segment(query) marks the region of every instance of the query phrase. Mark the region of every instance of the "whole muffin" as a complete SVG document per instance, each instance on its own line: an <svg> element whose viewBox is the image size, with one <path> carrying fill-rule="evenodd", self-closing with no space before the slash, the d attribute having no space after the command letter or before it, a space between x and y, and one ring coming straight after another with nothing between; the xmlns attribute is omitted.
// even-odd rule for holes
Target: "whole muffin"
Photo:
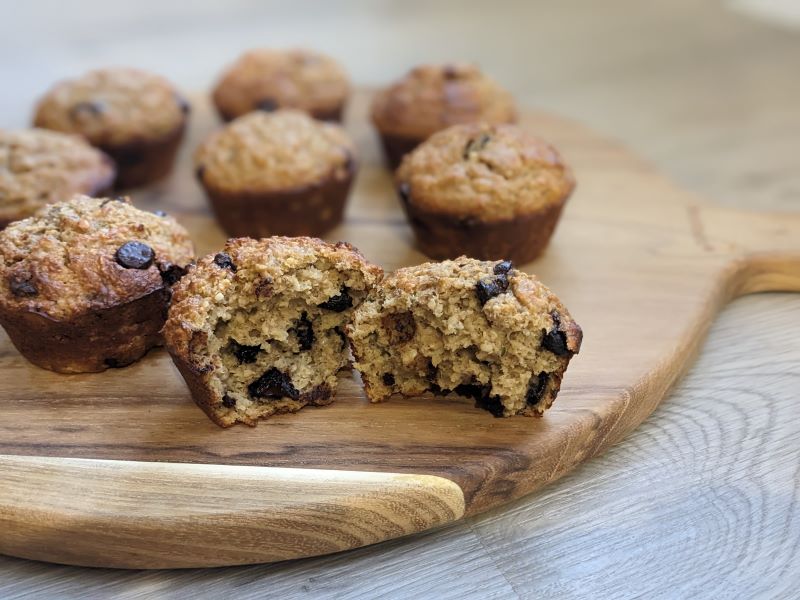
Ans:
<svg viewBox="0 0 800 600"><path fill-rule="evenodd" d="M213 101L221 117L228 121L255 110L272 111L278 108L294 108L305 111L317 119L339 121L350 90L348 76L342 67L332 58L319 52L302 49L279 50L271 49L257 49L246 52L224 72L213 91Z"/></svg>
<svg viewBox="0 0 800 600"><path fill-rule="evenodd" d="M34 216L12 224L0 233L0 322L21 354L37 366L63 373L95 372L132 363L161 341L160 330L165 320L173 283L180 278L193 255L193 247L186 230L171 218L135 209L126 198L104 199L76 196L71 200L47 206Z"/></svg>
<svg viewBox="0 0 800 600"><path fill-rule="evenodd" d="M536 258L548 244L564 206L575 185L572 173L553 147L515 125L464 124L455 126L435 134L405 158L396 173L397 190L416 237L419 248L427 255L436 259L455 258L461 254L484 260L510 259L521 265Z"/></svg>
<svg viewBox="0 0 800 600"><path fill-rule="evenodd" d="M395 169L405 155L434 133L455 124L481 122L492 124L513 123L518 117L513 99L509 93L472 64L445 64L441 65L423 65L414 68L401 79L377 94L374 98L371 112L372 120L380 135L386 158L391 168Z"/></svg>
<svg viewBox="0 0 800 600"><path fill-rule="evenodd" d="M295 110L284 109L273 112L253 112L238 118L211 136L195 153L196 173L208 196L218 220L229 235L236 237L267 237L273 235L302 236L320 236L341 222L347 198L356 170L354 145L340 126L315 120L305 113Z"/></svg>
<svg viewBox="0 0 800 600"><path fill-rule="evenodd" d="M534 276L515 269L510 261L487 262L461 257L456 260L425 264L399 269L374 288L355 311L352 322L346 329L367 395L372 402L382 401L395 392L414 397L426 391L442 394L453 392L473 399L477 405L497 417L518 415L539 416L554 402L570 360L581 349L582 331L559 299Z"/></svg>
<svg viewBox="0 0 800 600"><path fill-rule="evenodd" d="M337 372L350 362L344 330L353 312L382 275L382 269L368 263L356 249L345 243L330 244L308 237L272 237L259 240L244 238L228 240L222 251L199 260L177 287L164 332L167 347L199 406L220 426L226 427L238 422L254 425L258 419L281 413L295 412L307 405L321 406L332 402L337 383Z"/></svg>
<svg viewBox="0 0 800 600"><path fill-rule="evenodd" d="M90 143L110 155L118 165L117 187L127 187L145 184L167 175L170 171L186 125L190 108L187 102L165 78L139 70L124 67L91 71L78 78L60 82L43 97L37 106L34 119L35 126L84 136Z"/></svg>
<svg viewBox="0 0 800 600"><path fill-rule="evenodd" d="M76 193L94 196L101 195L112 188L116 171L113 161L102 152L92 147L79 137L41 129L30 129L17 131L0 131L0 228L7 226L10 222L30 216L45 205L69 199Z"/></svg>

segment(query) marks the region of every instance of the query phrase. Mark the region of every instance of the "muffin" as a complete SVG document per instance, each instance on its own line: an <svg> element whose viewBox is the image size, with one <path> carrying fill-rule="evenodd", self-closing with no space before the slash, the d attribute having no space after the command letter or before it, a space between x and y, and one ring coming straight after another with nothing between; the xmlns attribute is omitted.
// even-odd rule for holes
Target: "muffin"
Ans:
<svg viewBox="0 0 800 600"><path fill-rule="evenodd" d="M353 144L340 126L315 120L300 111L285 109L272 112L252 112L233 121L223 129L211 135L195 154L196 173L209 198L217 219L229 235L236 237L267 237L273 235L302 236L321 236L341 222L348 194L357 168Z"/></svg>
<svg viewBox="0 0 800 600"><path fill-rule="evenodd" d="M346 329L367 395L372 402L382 401L395 392L412 397L429 390L437 394L455 393L473 399L477 406L500 418L516 415L539 416L554 402L571 357L580 350L582 332L558 298L535 277L515 269L509 261L487 262L462 257L456 260L399 269L375 288L355 311L352 324Z"/></svg>
<svg viewBox="0 0 800 600"><path fill-rule="evenodd" d="M161 341L160 330L165 320L173 283L179 279L193 255L193 247L186 230L171 218L135 209L126 198L104 199L76 196L70 200L45 207L33 217L13 223L0 233L0 323L23 356L40 367L63 373L96 372L133 363Z"/></svg>
<svg viewBox="0 0 800 600"><path fill-rule="evenodd" d="M515 125L464 124L455 126L435 134L405 158L395 175L397 190L416 237L419 248L427 255L436 259L454 258L462 254L484 260L508 259L522 265L536 258L548 244L564 206L575 185L573 175L554 148Z"/></svg>
<svg viewBox="0 0 800 600"><path fill-rule="evenodd" d="M16 131L0 131L0 230L11 222L30 216L45 205L70 199L74 194L101 195L113 186L115 175L115 166L108 156L88 144L79 137L41 129L31 129Z"/></svg>
<svg viewBox="0 0 800 600"><path fill-rule="evenodd" d="M239 422L254 426L258 419L281 413L295 412L307 405L319 406L331 403L337 382L336 373L348 364L349 355L343 329L353 311L382 276L381 269L366 262L356 249L346 243L328 244L317 239L275 237L258 240L244 238L229 240L222 252L202 258L177 285L164 332L167 346L195 401L217 425L227 427Z"/></svg>
<svg viewBox="0 0 800 600"><path fill-rule="evenodd" d="M112 157L118 166L117 186L122 188L146 184L167 175L170 171L186 125L190 108L187 102L166 79L140 70L125 68L94 70L76 79L63 81L51 89L37 105L34 120L35 126L63 132L79 134Z"/></svg>
<svg viewBox="0 0 800 600"><path fill-rule="evenodd" d="M514 123L518 117L511 94L481 72L476 66L468 64L446 64L442 65L425 65L414 68L404 77L376 95L373 100L371 112L372 120L379 133L388 164L393 170L398 166L403 156L412 150L434 133L455 124L478 122L493 124Z"/></svg>
<svg viewBox="0 0 800 600"><path fill-rule="evenodd" d="M271 111L281 108L293 108L305 111L315 118L322 120L340 121L345 103L350 91L348 76L344 70L334 59L319 52L301 49L281 50L265 49L247 51L223 73L213 91L213 101L221 117L225 122L256 110Z"/></svg>

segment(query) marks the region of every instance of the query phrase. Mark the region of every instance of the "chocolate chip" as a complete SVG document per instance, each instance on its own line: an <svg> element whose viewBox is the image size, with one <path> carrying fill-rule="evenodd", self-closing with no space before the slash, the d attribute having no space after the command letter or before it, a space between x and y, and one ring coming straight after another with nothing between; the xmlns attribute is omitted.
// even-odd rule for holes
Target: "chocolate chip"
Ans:
<svg viewBox="0 0 800 600"><path fill-rule="evenodd" d="M400 198L404 203L408 203L410 200L410 185L406 182L400 182L397 188L397 191Z"/></svg>
<svg viewBox="0 0 800 600"><path fill-rule="evenodd" d="M494 417L504 417L504 408L499 396L488 396L476 401L475 407L489 411Z"/></svg>
<svg viewBox="0 0 800 600"><path fill-rule="evenodd" d="M141 242L135 241L131 241L124 244L117 249L115 256L117 263L123 267L129 269L147 269L152 265L155 257L155 253L151 247Z"/></svg>
<svg viewBox="0 0 800 600"><path fill-rule="evenodd" d="M178 265L168 262L164 262L157 265L162 278L162 281L168 285L171 286L178 282L186 273L186 269Z"/></svg>
<svg viewBox="0 0 800 600"><path fill-rule="evenodd" d="M488 134L483 133L476 138L471 138L467 143L463 151L463 159L467 160L472 153L482 151L492 138Z"/></svg>
<svg viewBox="0 0 800 600"><path fill-rule="evenodd" d="M258 110L269 112L275 111L279 106L278 102L271 98L265 98L256 102L255 107Z"/></svg>
<svg viewBox="0 0 800 600"><path fill-rule="evenodd" d="M117 359L113 358L106 358L103 362L105 366L106 366L110 368L119 368L124 366L126 365L121 364Z"/></svg>
<svg viewBox="0 0 800 600"><path fill-rule="evenodd" d="M484 386L477 384L471 383L469 384L459 384L454 391L460 395L471 398L478 402L487 397L490 389L490 386Z"/></svg>
<svg viewBox="0 0 800 600"><path fill-rule="evenodd" d="M324 302L318 305L317 307L339 313L353 306L353 299L349 294L347 288L343 286L340 290L339 294L331 297Z"/></svg>
<svg viewBox="0 0 800 600"><path fill-rule="evenodd" d="M265 299L271 297L273 292L272 285L273 285L273 281L271 277L265 277L262 281L257 284L255 288L255 292L256 298L261 299Z"/></svg>
<svg viewBox="0 0 800 600"><path fill-rule="evenodd" d="M315 338L312 324L308 317L307 313L303 312L300 318L295 323L293 330L298 340L299 349L302 351L309 351L313 345Z"/></svg>
<svg viewBox="0 0 800 600"><path fill-rule="evenodd" d="M548 332L544 332L541 345L545 349L558 356L565 356L570 354L567 344L567 338L566 333L560 330L560 315L554 311L550 314L553 320L553 329Z"/></svg>
<svg viewBox="0 0 800 600"><path fill-rule="evenodd" d="M498 275L503 274L507 274L513 267L512 261L506 260L497 263L494 267L493 272Z"/></svg>
<svg viewBox="0 0 800 600"><path fill-rule="evenodd" d="M299 392L294 386L289 375L273 367L266 371L257 379L248 385L248 393L252 398L269 399L269 398L278 399L286 397L296 400L299 398Z"/></svg>
<svg viewBox="0 0 800 600"><path fill-rule="evenodd" d="M340 337L341 341L341 349L344 350L348 345L348 341L346 336L344 332L340 327L336 326L335 328L334 326L334 332Z"/></svg>
<svg viewBox="0 0 800 600"><path fill-rule="evenodd" d="M382 325L388 335L391 344L397 344L404 343L410 340L414 337L416 329L416 324L412 312L402 312L400 313L394 313L386 315L382 318Z"/></svg>
<svg viewBox="0 0 800 600"><path fill-rule="evenodd" d="M168 216L166 212L162 210L157 210L153 211L154 216L155 215L163 218Z"/></svg>
<svg viewBox="0 0 800 600"><path fill-rule="evenodd" d="M228 408L234 408L236 405L236 399L226 393L227 394L224 394L222 398L222 405Z"/></svg>
<svg viewBox="0 0 800 600"><path fill-rule="evenodd" d="M104 103L97 101L83 101L85 102L80 102L72 106L69 113L72 120L77 120L86 117L95 117L104 112L105 108Z"/></svg>
<svg viewBox="0 0 800 600"><path fill-rule="evenodd" d="M220 252L215 255L214 260L214 264L221 268L225 268L230 270L235 273L237 269L236 265L234 264L229 254L224 252Z"/></svg>
<svg viewBox="0 0 800 600"><path fill-rule="evenodd" d="M382 379L384 385L388 387L394 386L395 384L395 378L393 374L388 372L383 374Z"/></svg>
<svg viewBox="0 0 800 600"><path fill-rule="evenodd" d="M531 376L526 394L526 402L530 405L535 405L542 399L549 382L549 374L545 372L541 372L538 376Z"/></svg>
<svg viewBox="0 0 800 600"><path fill-rule="evenodd" d="M250 364L256 362L258 354L261 350L260 345L246 345L238 343L236 340L231 339L228 348L237 359L240 364Z"/></svg>
<svg viewBox="0 0 800 600"><path fill-rule="evenodd" d="M12 277L9 280L9 286L12 293L18 297L30 297L38 295L38 290L35 284L31 281Z"/></svg>
<svg viewBox="0 0 800 600"><path fill-rule="evenodd" d="M195 169L195 174L196 178L200 181L202 181L205 170L205 166L204 165L200 165Z"/></svg>

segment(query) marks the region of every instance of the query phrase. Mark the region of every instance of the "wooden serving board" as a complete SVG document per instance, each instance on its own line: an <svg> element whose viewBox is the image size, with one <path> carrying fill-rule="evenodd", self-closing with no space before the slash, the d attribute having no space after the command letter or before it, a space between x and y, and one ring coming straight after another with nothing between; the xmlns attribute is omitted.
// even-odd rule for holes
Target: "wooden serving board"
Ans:
<svg viewBox="0 0 800 600"><path fill-rule="evenodd" d="M578 186L546 256L524 268L535 273L561 297L585 332L583 349L569 367L559 399L544 418L494 418L465 398L424 396L369 405L353 373L342 374L335 404L275 417L254 428L219 429L195 406L165 350L154 351L134 366L92 375L63 376L33 367L18 355L3 333L0 342L0 553L69 564L138 568L213 566L276 561L344 550L428 529L480 512L530 493L619 441L653 411L696 353L716 312L733 297L755 291L800 291L800 215L745 214L711 206L670 183L621 147L577 124L530 111L522 123L559 147L576 170ZM415 248L366 119L368 95L361 93L351 104L347 121L361 151L361 168L345 224L327 237L350 241L388 270L426 260ZM189 157L194 146L218 124L206 102L198 100L182 161L171 180L132 195L139 207L168 209L190 228L202 254L219 248L225 238L210 218L202 191L193 180Z"/></svg>

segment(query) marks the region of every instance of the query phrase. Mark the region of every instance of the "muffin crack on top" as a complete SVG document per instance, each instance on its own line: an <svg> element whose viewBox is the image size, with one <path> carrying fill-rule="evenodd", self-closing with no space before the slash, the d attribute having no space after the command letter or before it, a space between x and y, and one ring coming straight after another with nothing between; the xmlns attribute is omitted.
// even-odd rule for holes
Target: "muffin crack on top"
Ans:
<svg viewBox="0 0 800 600"><path fill-rule="evenodd" d="M366 261L353 247L346 243L328 244L314 238L273 237L259 240L243 238L229 240L222 251L201 259L177 285L164 332L167 346L197 403L216 424L226 427L238 422L255 425L258 419L285 412L295 412L307 405L324 405L332 401L337 381L336 373L348 364L349 356L344 331L353 311L382 276L382 270Z"/></svg>
<svg viewBox="0 0 800 600"><path fill-rule="evenodd" d="M563 375L572 357L580 348L583 333L559 299L533 276L518 270L508 261L489 262L463 258L399 269L374 289L356 311L347 331L367 395L373 403L384 400L394 393L413 396L429 391L438 394L455 393L472 398L478 406L499 417L516 415L539 416L551 405L559 391Z"/></svg>

